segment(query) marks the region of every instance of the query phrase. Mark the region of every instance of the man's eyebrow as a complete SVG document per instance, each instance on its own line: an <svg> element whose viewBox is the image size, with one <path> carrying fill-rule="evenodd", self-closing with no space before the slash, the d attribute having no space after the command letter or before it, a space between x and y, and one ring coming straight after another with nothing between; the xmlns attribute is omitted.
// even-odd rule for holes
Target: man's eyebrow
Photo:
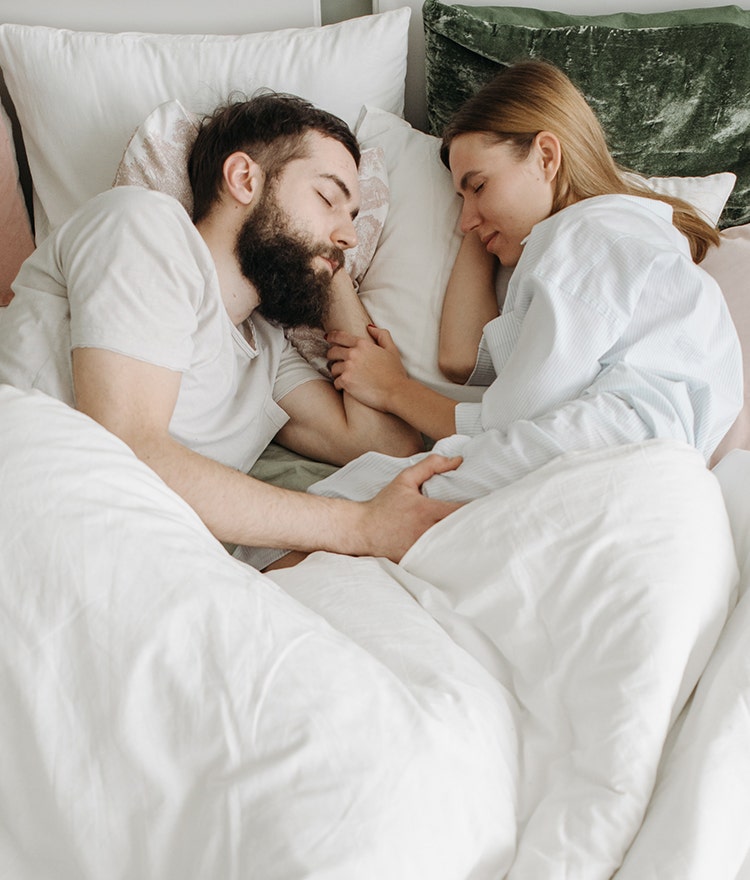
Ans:
<svg viewBox="0 0 750 880"><path fill-rule="evenodd" d="M332 181L341 190L347 201L351 201L352 195L348 187L342 179L337 175L330 173L321 173L319 177ZM359 208L351 212L351 220L355 219L359 212Z"/></svg>

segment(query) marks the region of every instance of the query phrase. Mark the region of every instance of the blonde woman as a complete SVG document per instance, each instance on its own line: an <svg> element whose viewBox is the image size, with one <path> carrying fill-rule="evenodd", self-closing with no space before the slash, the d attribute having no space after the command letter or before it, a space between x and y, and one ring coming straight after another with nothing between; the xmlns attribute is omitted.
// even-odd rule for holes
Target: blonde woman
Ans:
<svg viewBox="0 0 750 880"><path fill-rule="evenodd" d="M660 437L681 440L699 449L707 460L743 405L740 344L719 287L697 264L719 236L687 203L654 195L620 170L609 153L601 126L580 92L561 71L544 62L526 61L503 70L457 112L444 133L442 156L463 203L461 225L465 236L445 299L440 342L440 365L451 379L488 385L480 403L457 403L407 377L387 330L370 327L374 345L339 332L328 333L335 385L371 406L397 415L435 440L457 434L477 440L460 450L475 461L471 478L464 465L453 474L431 480L425 489L468 497L508 483L562 453ZM502 315L498 315L494 277L498 264L513 267Z"/></svg>

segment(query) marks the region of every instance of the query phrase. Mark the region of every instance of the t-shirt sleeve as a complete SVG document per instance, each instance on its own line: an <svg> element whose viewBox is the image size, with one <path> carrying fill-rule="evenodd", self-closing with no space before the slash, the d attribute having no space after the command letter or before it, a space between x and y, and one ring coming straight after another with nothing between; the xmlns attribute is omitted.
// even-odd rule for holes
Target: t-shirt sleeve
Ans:
<svg viewBox="0 0 750 880"><path fill-rule="evenodd" d="M324 377L309 362L305 360L288 340L284 338L284 343L282 348L277 372L273 387L273 400L278 403L282 398L304 383L315 380L322 381L329 381Z"/></svg>
<svg viewBox="0 0 750 880"><path fill-rule="evenodd" d="M64 231L59 240L57 259L67 280L71 315L71 348L90 347L102 348L182 372L190 366L199 313L205 292L206 249L189 217L179 203L160 194L120 190L115 197L94 199Z"/></svg>

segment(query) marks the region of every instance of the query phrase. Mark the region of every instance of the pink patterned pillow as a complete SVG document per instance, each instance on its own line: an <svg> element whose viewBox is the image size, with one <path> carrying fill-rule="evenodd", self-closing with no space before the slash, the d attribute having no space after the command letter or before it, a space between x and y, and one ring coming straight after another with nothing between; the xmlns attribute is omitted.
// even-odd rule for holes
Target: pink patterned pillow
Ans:
<svg viewBox="0 0 750 880"><path fill-rule="evenodd" d="M18 169L12 135L10 120L2 107L0 107L0 306L6 306L11 300L13 296L10 286L23 262L35 248L30 223L18 177Z"/></svg>
<svg viewBox="0 0 750 880"><path fill-rule="evenodd" d="M179 200L188 213L192 214L192 196L186 169L187 157L198 130L200 117L189 111L176 99L158 106L141 124L130 139L112 185L135 185L166 192ZM346 252L345 267L356 287L364 276L375 253L388 210L389 190L383 147L363 150L359 172L361 196L361 207L355 223L358 239L357 246ZM327 346L319 329L303 327L287 331L287 336L304 357L316 366L324 375L328 375L325 356Z"/></svg>
<svg viewBox="0 0 750 880"><path fill-rule="evenodd" d="M736 327L742 348L744 379L744 406L733 425L713 455L711 465L716 464L726 453L736 448L750 449L750 291L747 280L750 275L750 224L722 230L719 248L711 248L701 265L719 283Z"/></svg>
<svg viewBox="0 0 750 880"><path fill-rule="evenodd" d="M357 288L365 274L375 253L388 210L389 198L384 152L381 147L362 150L359 172L361 204L355 223L358 241L355 247L345 252L345 268ZM286 335L302 356L324 376L331 377L327 364L327 345L321 329L303 326L286 330Z"/></svg>

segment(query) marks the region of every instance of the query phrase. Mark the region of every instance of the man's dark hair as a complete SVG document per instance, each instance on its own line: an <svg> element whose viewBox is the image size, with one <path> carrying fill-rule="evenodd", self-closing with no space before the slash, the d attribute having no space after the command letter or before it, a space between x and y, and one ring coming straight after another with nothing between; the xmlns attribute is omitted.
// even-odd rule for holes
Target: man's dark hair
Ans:
<svg viewBox="0 0 750 880"><path fill-rule="evenodd" d="M238 151L245 152L260 165L269 181L274 179L288 162L308 155L307 135L314 131L338 141L350 152L358 168L360 151L356 138L343 120L294 95L265 92L254 95L250 99L226 103L203 120L188 160L188 174L194 197L193 219L195 223L207 214L219 197L222 182L223 164L227 157Z"/></svg>

